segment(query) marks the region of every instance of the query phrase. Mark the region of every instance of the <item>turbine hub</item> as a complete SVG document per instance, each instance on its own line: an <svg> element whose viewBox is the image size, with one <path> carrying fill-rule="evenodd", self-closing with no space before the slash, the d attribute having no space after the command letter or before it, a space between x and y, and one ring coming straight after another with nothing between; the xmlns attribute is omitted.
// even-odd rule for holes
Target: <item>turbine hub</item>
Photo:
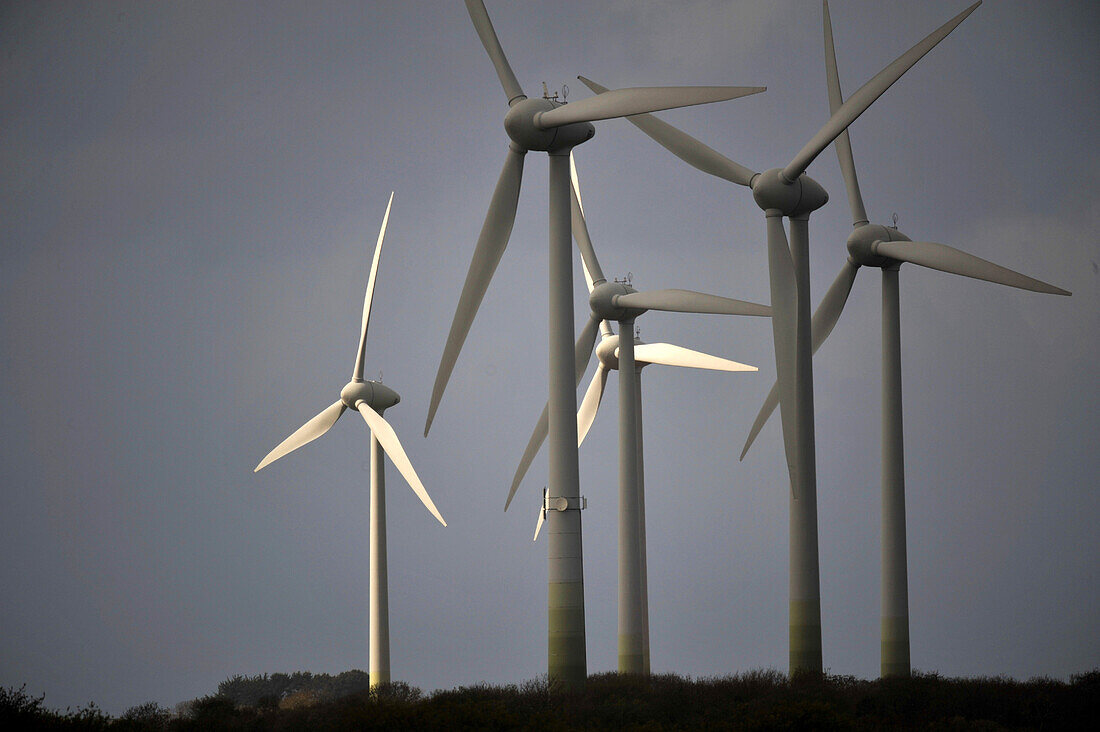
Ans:
<svg viewBox="0 0 1100 732"><path fill-rule="evenodd" d="M900 261L877 254L877 243L881 241L911 241L910 238L896 229L875 224L863 224L853 230L846 243L850 258L856 265L887 269L898 266Z"/></svg>
<svg viewBox="0 0 1100 732"><path fill-rule="evenodd" d="M345 385L340 394L341 399L346 406L355 410L360 402L364 402L375 411L381 414L386 409L400 402L400 397L398 393L380 382L368 381L352 381Z"/></svg>
<svg viewBox="0 0 1100 732"><path fill-rule="evenodd" d="M632 319L645 312L644 309L619 306L616 302L618 296L635 293L635 289L624 283L618 282L604 282L594 287L590 295L589 302L592 312L602 319L620 321L627 319Z"/></svg>
<svg viewBox="0 0 1100 732"><path fill-rule="evenodd" d="M750 183L754 199L760 208L766 211L773 209L781 211L784 216L791 217L810 213L822 207L829 199L828 194L820 184L805 174L800 175L794 182L787 182L781 175L782 169L775 168L754 176Z"/></svg>
<svg viewBox="0 0 1100 732"><path fill-rule="evenodd" d="M540 114L563 105L550 99L538 98L520 101L510 108L504 119L504 124L507 134L514 142L525 150L544 151L567 150L588 140L595 134L595 127L590 122L581 122L550 128L539 128L535 122Z"/></svg>
<svg viewBox="0 0 1100 732"><path fill-rule="evenodd" d="M610 370L619 370L619 361L617 353L620 342L620 335L613 335L603 338L596 346L595 352L598 359L605 369ZM649 362L644 362L636 361L636 368L644 367ZM635 337L634 342L636 347L645 343L640 339Z"/></svg>
<svg viewBox="0 0 1100 732"><path fill-rule="evenodd" d="M595 351L597 357L600 363L608 370L618 370L618 363L617 350L619 343L619 338L618 334L603 338L597 345Z"/></svg>

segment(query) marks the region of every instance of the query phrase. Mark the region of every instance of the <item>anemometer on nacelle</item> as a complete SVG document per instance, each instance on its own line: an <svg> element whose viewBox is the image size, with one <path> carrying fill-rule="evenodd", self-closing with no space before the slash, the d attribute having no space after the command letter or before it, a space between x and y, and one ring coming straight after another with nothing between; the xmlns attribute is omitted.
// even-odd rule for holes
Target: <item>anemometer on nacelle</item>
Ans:
<svg viewBox="0 0 1100 732"><path fill-rule="evenodd" d="M543 98L550 101L565 105L569 91L568 85L563 84L560 96L557 92L550 93L546 82L542 81L543 91Z"/></svg>

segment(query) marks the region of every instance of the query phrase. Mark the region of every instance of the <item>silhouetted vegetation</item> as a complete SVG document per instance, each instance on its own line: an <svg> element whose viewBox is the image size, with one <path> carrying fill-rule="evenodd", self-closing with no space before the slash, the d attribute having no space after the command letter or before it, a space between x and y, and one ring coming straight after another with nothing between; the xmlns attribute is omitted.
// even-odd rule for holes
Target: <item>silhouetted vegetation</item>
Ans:
<svg viewBox="0 0 1100 732"><path fill-rule="evenodd" d="M216 695L230 698L235 704L247 706L278 705L279 701L292 697L320 700L331 700L369 689L369 673L359 670L352 670L335 675L298 672L290 674L280 673L249 676L236 675L220 683Z"/></svg>
<svg viewBox="0 0 1100 732"><path fill-rule="evenodd" d="M730 677L694 680L666 674L647 678L604 674L591 677L585 691L552 694L544 678L517 685L495 686L484 684L425 694L401 681L369 691L363 671L332 675L303 673L232 677L219 685L218 693L179 705L175 713L151 703L132 708L114 720L92 705L79 711L54 712L43 707L43 698L28 695L24 689L0 689L0 728L42 730L314 730L611 730L850 730L905 729L920 730L1089 729L1100 712L1100 673L1099 669L1072 677L1070 682L1041 678L1023 682L1006 678L950 679L923 673L912 678L869 681L843 676L789 678L775 671L758 671Z"/></svg>

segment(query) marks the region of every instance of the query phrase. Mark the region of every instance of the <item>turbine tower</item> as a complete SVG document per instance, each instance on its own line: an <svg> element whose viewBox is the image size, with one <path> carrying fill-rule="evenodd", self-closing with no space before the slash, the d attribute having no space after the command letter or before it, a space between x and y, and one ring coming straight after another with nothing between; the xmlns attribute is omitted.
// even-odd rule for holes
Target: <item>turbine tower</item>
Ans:
<svg viewBox="0 0 1100 732"><path fill-rule="evenodd" d="M260 461L254 472L325 434L348 408L358 410L370 430L370 446L371 463L369 543L370 547L369 674L371 687L390 682L390 645L389 641L384 472L383 451L388 455L419 499L442 525L446 524L415 471L393 429L382 415L384 411L400 402L400 396L392 389L379 382L363 379L367 329L382 246L393 198L391 193L378 238L365 294L359 344L351 381L342 388L339 399L288 437Z"/></svg>
<svg viewBox="0 0 1100 732"><path fill-rule="evenodd" d="M827 202L828 196L823 187L804 173L817 156L900 77L982 3L977 1L880 71L845 102L784 168L773 168L760 174L723 156L691 136L650 115L634 115L627 119L679 158L702 171L751 189L755 203L765 212L774 345L784 445L792 491L790 505L789 663L791 675L801 672L822 673L822 659L816 494L816 469L811 351L809 278L809 215ZM592 91L603 92L605 87L579 76ZM789 219L789 241L782 219Z"/></svg>
<svg viewBox="0 0 1100 732"><path fill-rule="evenodd" d="M726 371L756 371L757 368L665 343L645 344L634 337L634 319L648 309L682 312L767 316L771 313L767 306L685 290L663 290L641 293L621 282L608 283L597 260L586 225L575 168L571 157L571 204L573 233L582 256L582 264L590 295L591 323L598 322L602 338L595 350L599 364L577 415L578 445L584 441L601 401L609 370L619 370L619 550L618 573L618 668L620 673L650 673L648 605L640 373L643 367L652 363ZM545 408L517 469L505 506L506 510L546 436L546 412ZM556 508L544 499L535 536L536 540L548 509ZM614 335L609 321L619 320L619 335ZM584 353L585 364L592 354Z"/></svg>
<svg viewBox="0 0 1100 732"><path fill-rule="evenodd" d="M834 142L844 179L854 228L847 240L848 258L812 317L812 351L816 352L837 323L860 266L882 269L882 520L881 553L881 675L907 677L911 674L908 607L901 372L899 269L905 261L937 270L1042 293L1070 295L1068 291L1031 278L948 246L929 242L914 242L895 228L873 224L868 221L857 177L847 129ZM843 104L834 48L828 1L823 0L825 58L830 108L833 113ZM753 425L741 455L741 460L774 410L778 400L777 387L773 386Z"/></svg>
<svg viewBox="0 0 1100 732"><path fill-rule="evenodd" d="M565 504L566 510L553 512L549 522L548 675L551 685L578 688L587 678L585 645L579 475L577 466L575 349L573 343L572 269L568 157L572 148L595 135L591 121L736 98L765 90L758 87L654 87L616 90L565 105L552 98L527 99L505 57L482 0L466 0L466 7L477 32L495 68L510 107L503 123L510 140L504 166L491 200L442 355L433 390L424 431L427 436L441 398L484 293L507 244L517 209L524 155L531 150L549 153L550 308L549 317L549 495ZM588 337L590 345L596 333L593 327Z"/></svg>

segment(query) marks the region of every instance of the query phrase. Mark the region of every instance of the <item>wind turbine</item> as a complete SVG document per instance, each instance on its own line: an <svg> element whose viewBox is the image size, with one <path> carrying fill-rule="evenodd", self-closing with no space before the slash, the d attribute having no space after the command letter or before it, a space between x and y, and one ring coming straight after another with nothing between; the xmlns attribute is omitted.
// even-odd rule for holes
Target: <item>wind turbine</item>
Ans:
<svg viewBox="0 0 1100 732"><path fill-rule="evenodd" d="M882 269L882 398L882 421L881 676L907 676L911 674L909 632L904 483L900 333L899 268L905 262L960 275L1042 293L1070 295L1068 291L1026 276L945 245L928 242L915 242L895 228L869 223L859 186L847 129L834 142L845 183L854 228L847 240L848 258L811 318L812 349L815 353L829 335L841 314L860 266ZM825 55L830 110L835 113L843 102L836 62L828 0L823 0ZM778 403L777 387L773 386L753 425L742 453L742 459Z"/></svg>
<svg viewBox="0 0 1100 732"><path fill-rule="evenodd" d="M596 256L585 222L576 171L570 158L572 230L582 256L582 266L590 295L591 321L598 321L602 338L595 350L599 363L577 415L578 445L582 443L595 417L610 370L619 370L619 467L618 666L620 673L649 673L649 635L641 403L640 369L652 363L726 371L757 371L754 367L665 343L645 344L634 337L634 320L648 309L682 312L767 316L771 313L767 306L684 290L663 290L640 293L622 282L608 283ZM505 505L506 510L547 434L545 408L517 469ZM548 511L557 508L544 497L535 534L536 540ZM609 320L619 321L619 336L613 333Z"/></svg>
<svg viewBox="0 0 1100 732"><path fill-rule="evenodd" d="M379 234L367 285L363 309L360 339L351 381L342 388L339 399L298 429L264 457L254 470L256 472L278 459L325 434L348 408L358 410L370 430L371 463L369 543L370 547L369 674L371 687L390 682L390 646L389 641L384 472L383 451L388 455L419 499L442 525L446 524L415 471L393 429L381 414L401 401L399 394L379 381L363 380L364 360L368 323L383 242L393 197L391 193Z"/></svg>
<svg viewBox="0 0 1100 732"><path fill-rule="evenodd" d="M880 71L843 103L785 167L758 173L723 156L696 139L651 115L634 115L627 119L679 158L702 171L751 189L755 203L765 212L774 346L785 452L792 489L790 504L789 664L791 673L806 672L820 674L822 669L814 430L809 287L809 215L827 202L828 196L823 187L804 173L814 159L900 77L982 3L978 0ZM605 87L579 76L592 91L603 92ZM785 216L790 222L790 241L782 223Z"/></svg>
<svg viewBox="0 0 1100 732"><path fill-rule="evenodd" d="M565 105L552 98L527 99L505 57L482 0L466 0L467 11L498 75L510 107L503 122L510 140L504 166L491 200L443 352L432 393L425 428L426 436L470 326L509 238L517 209L524 154L531 150L549 153L549 241L550 245L549 382L548 424L550 444L548 492L552 499L565 501L566 510L553 512L549 521L549 581L548 678L554 686L580 687L587 678L585 646L579 476L577 463L575 350L591 351L596 327L584 329L576 350L573 343L572 268L568 157L572 148L595 135L591 121L731 99L765 90L759 87L647 87L612 91Z"/></svg>

